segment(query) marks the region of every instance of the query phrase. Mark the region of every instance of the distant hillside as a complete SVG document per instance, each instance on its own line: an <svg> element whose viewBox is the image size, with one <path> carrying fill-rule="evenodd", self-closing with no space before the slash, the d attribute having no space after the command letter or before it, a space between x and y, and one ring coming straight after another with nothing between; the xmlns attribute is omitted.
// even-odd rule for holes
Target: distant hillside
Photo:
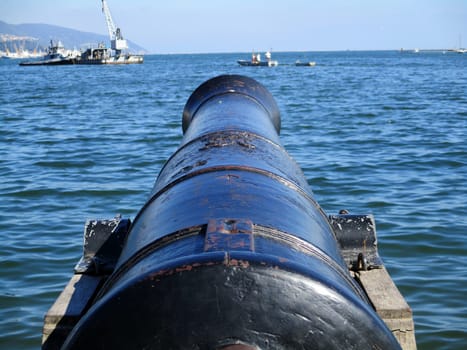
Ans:
<svg viewBox="0 0 467 350"><path fill-rule="evenodd" d="M0 21L0 51L6 51L6 49L13 52L19 49L25 49L30 50L39 49L43 50L49 46L50 40L56 41L60 40L66 48L70 49L77 48L77 49L84 48L101 43L105 43L109 47L110 43L109 36L92 33L79 31L59 26L43 24L23 24L13 25ZM147 53L145 49L128 40L129 52Z"/></svg>

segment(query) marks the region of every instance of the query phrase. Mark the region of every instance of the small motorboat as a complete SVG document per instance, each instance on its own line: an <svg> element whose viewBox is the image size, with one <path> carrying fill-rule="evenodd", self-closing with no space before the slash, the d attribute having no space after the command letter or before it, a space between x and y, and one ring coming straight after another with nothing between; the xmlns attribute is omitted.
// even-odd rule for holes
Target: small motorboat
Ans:
<svg viewBox="0 0 467 350"><path fill-rule="evenodd" d="M242 66L258 66L271 67L278 66L278 61L274 60L271 59L271 52L269 51L265 53L266 61L261 61L261 56L258 52L258 54L252 53L252 57L251 60L238 60L237 62Z"/></svg>
<svg viewBox="0 0 467 350"><path fill-rule="evenodd" d="M316 62L312 61L304 62L300 62L302 61L298 60L295 62L295 66L315 66L316 64Z"/></svg>

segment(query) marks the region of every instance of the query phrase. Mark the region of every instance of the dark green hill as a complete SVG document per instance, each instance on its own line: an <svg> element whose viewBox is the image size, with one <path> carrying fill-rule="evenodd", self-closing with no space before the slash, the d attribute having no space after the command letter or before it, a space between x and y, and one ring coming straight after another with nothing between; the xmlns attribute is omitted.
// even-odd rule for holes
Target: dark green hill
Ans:
<svg viewBox="0 0 467 350"><path fill-rule="evenodd" d="M0 51L7 49L14 52L18 48L32 50L38 48L45 49L49 44L51 40L57 41L60 40L66 48L70 49L77 48L75 49L86 48L92 45L95 46L100 43L104 43L108 46L111 44L108 36L88 32L84 32L54 25L42 24L24 24L12 25L0 20ZM146 53L146 50L140 46L128 40L129 51L141 53Z"/></svg>

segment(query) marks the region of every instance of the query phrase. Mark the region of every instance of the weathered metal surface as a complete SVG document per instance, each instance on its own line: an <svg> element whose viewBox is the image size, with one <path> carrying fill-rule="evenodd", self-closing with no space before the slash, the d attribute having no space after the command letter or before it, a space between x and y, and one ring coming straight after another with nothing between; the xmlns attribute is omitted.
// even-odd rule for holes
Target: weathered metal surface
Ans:
<svg viewBox="0 0 467 350"><path fill-rule="evenodd" d="M231 250L242 251L254 251L253 225L251 220L221 219L219 220L210 220L208 224L205 239L204 251L206 252Z"/></svg>
<svg viewBox="0 0 467 350"><path fill-rule="evenodd" d="M118 215L114 219L108 220L87 220L84 231L83 255L81 259L75 267L75 273L82 273L98 275L105 275L111 273L114 269L117 261L119 257L131 223L130 219L122 219Z"/></svg>
<svg viewBox="0 0 467 350"><path fill-rule="evenodd" d="M415 333L412 312L388 274L385 268L381 268L365 271L352 272L352 276L360 283L371 304L398 341L403 350L416 350ZM44 320L42 349L59 349L70 332L89 307L93 297L99 289L103 277L78 274L73 277L47 314ZM295 237L273 229L256 225L250 226L250 222L240 222L239 228L237 224L240 220L220 220L212 222L209 229L205 226L195 227L165 237L147 248L146 251L154 251L181 239L200 234L205 229L211 233L224 233L228 234L249 233L254 233L253 238L257 236L279 241L284 245L311 255L319 254L313 251L313 246L301 241ZM247 349L261 349L256 346L251 346L236 340L228 340L219 346L219 349L228 349L230 345L234 349L239 349L243 346ZM229 261L228 256L224 263L233 266L248 267L248 261L234 260ZM345 220L342 224L341 230L346 231L356 228L351 221ZM202 264L194 264L180 267L176 271L188 271ZM363 234L361 240L366 236L362 231L358 230L351 235ZM169 272L161 271L161 276ZM138 259L132 261L137 264ZM348 267L353 268L352 263ZM140 257L139 261L145 259ZM103 233L100 230L97 234ZM348 223L350 227L345 227Z"/></svg>
<svg viewBox="0 0 467 350"><path fill-rule="evenodd" d="M163 168L148 201L135 218L114 271L99 292L92 306L81 319L64 344L64 349L106 348L189 349L213 349L240 344L247 348L274 349L399 349L397 341L376 313L361 287L351 278L328 218L316 202L300 169L279 143L280 118L277 106L268 91L254 80L239 76L220 76L201 85L188 100L183 115L184 138L180 147Z"/></svg>
<svg viewBox="0 0 467 350"><path fill-rule="evenodd" d="M378 253L377 246L376 227L373 215L359 215L342 214L338 215L330 215L329 219L339 244L341 253L351 269L356 271L361 270L368 270L381 267L382 263Z"/></svg>

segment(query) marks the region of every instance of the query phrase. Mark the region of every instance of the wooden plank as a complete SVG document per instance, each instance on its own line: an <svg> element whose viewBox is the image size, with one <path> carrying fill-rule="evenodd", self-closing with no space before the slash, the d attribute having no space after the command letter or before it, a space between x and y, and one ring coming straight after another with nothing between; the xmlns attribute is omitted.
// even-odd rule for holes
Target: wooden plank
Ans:
<svg viewBox="0 0 467 350"><path fill-rule="evenodd" d="M44 321L42 341L42 349L59 349L74 326L84 314L96 292L103 280L103 276L94 276L75 274L56 300L45 316Z"/></svg>
<svg viewBox="0 0 467 350"><path fill-rule="evenodd" d="M366 271L360 271L355 273L355 277L359 282L367 294L374 308L378 314L383 320L399 342L403 350L416 350L415 332L411 309L397 288L386 269L382 267L383 268Z"/></svg>

